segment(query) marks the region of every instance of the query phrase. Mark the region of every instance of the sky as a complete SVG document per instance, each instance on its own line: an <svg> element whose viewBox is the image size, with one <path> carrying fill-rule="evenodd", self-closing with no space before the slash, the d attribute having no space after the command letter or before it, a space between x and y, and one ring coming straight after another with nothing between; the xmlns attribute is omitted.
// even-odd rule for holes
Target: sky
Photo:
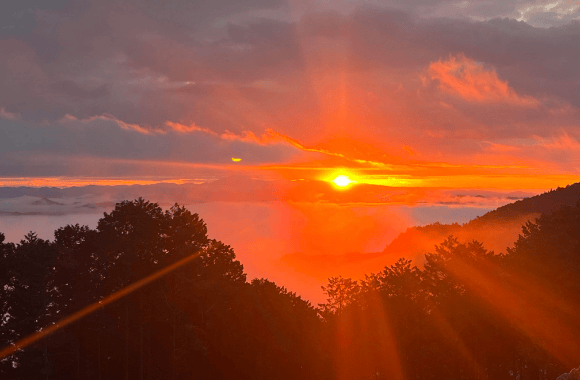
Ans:
<svg viewBox="0 0 580 380"><path fill-rule="evenodd" d="M433 207L450 204L458 210L488 210L520 196L574 183L580 179L580 46L580 2L553 0L369 0L295 0L135 1L20 0L0 3L0 186L58 186L170 183L215 184L212 201L244 204L252 193L279 203L275 210L297 209L304 227L286 227L301 251L320 243L345 250L378 249L368 242L391 221L397 231L419 222L434 222ZM331 181L339 175L348 176L353 183L341 188ZM339 240L345 231L354 233L356 244ZM386 204L407 210L377 212Z"/></svg>
<svg viewBox="0 0 580 380"><path fill-rule="evenodd" d="M391 185L460 187L545 188L576 180L578 174L580 74L577 68L580 3L565 1L386 1L374 2L264 1L220 1L209 4L185 1L31 1L5 2L1 7L0 109L2 177L77 177L122 178L150 176L172 178L212 177L212 172L250 171L292 179L323 179L320 169L351 167L360 169L359 181Z"/></svg>

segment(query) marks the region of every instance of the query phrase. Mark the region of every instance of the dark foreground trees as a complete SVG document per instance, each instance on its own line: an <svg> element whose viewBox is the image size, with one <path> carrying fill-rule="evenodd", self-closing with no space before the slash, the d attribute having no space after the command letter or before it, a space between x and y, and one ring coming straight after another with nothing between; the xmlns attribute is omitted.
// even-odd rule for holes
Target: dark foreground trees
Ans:
<svg viewBox="0 0 580 380"><path fill-rule="evenodd" d="M435 252L427 255L424 268L417 268L408 260L403 259L379 273L368 276L359 282L341 278L332 278L325 290L330 300L320 307L325 317L332 357L336 358L333 368L338 371L337 378L354 379L384 378L395 379L551 379L580 365L580 229L580 206L563 208L524 226L518 241L504 254L489 252L479 242L461 243L452 236L435 248Z"/></svg>
<svg viewBox="0 0 580 380"><path fill-rule="evenodd" d="M177 205L164 212L157 204L139 199L120 203L100 220L96 229L75 225L57 229L54 242L44 241L31 233L17 245L4 243L4 236L0 235L1 325L0 336L2 348L71 314L179 260L198 253L199 257L180 268L3 360L0 364L0 379L238 379L310 377L321 371L317 369L321 340L317 338L321 323L314 308L306 301L266 280L255 280L248 284L243 268L228 245L208 238L205 224L198 216Z"/></svg>
<svg viewBox="0 0 580 380"><path fill-rule="evenodd" d="M99 221L96 230L73 224L56 230L54 241L44 241L31 232L17 245L6 243L0 233L0 346L7 346L184 258L199 254L198 258L126 296L1 361L0 378L13 379L463 379L507 379L530 380L553 379L580 363L580 207L566 208L527 224L515 245L504 254L489 252L478 242L462 243L451 237L437 246L420 269L406 258L360 281L339 277L331 278L324 288L329 300L317 309L292 292L265 279L246 280L246 274L229 245L208 238L205 222L178 204L164 212L158 205L140 199L119 204Z"/></svg>

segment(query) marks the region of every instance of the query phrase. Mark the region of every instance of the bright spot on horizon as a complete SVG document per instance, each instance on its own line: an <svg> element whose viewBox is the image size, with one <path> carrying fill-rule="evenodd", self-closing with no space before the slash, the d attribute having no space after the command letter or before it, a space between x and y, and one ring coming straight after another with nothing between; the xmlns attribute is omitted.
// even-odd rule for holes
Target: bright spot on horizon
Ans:
<svg viewBox="0 0 580 380"><path fill-rule="evenodd" d="M235 162L240 162L241 160L241 158L232 158L232 161Z"/></svg>
<svg viewBox="0 0 580 380"><path fill-rule="evenodd" d="M339 175L332 181L334 184L340 187L345 187L349 185L354 182L347 176L343 175Z"/></svg>

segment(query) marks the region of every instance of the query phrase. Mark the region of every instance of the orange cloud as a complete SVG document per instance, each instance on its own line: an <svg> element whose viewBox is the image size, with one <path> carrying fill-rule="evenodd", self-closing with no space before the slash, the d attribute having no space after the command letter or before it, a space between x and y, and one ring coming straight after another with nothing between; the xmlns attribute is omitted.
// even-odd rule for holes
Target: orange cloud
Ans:
<svg viewBox="0 0 580 380"><path fill-rule="evenodd" d="M486 69L483 64L465 56L466 55L460 54L456 56L450 56L448 60L444 61L440 60L429 65L427 72L429 79L437 82L440 90L447 93L460 97L469 102L478 103L505 103L525 107L536 107L539 103L538 99L528 96L522 96L516 93L514 89L509 86L508 82L500 79L495 69Z"/></svg>
<svg viewBox="0 0 580 380"><path fill-rule="evenodd" d="M413 155L415 154L415 151L410 148L409 146L405 145L403 145L403 148L408 154Z"/></svg>
<svg viewBox="0 0 580 380"><path fill-rule="evenodd" d="M329 176L333 178L342 173L334 173L339 169L354 174L358 185L372 185L380 187L431 187L435 188L452 187L460 188L489 187L504 189L524 188L529 189L544 189L578 181L578 175L571 175L570 171L546 173L544 164L528 159L519 159L515 166L513 157L506 157L505 164L495 165L455 164L440 162L424 162L404 160L400 157L380 155L380 151L350 139L335 139L322 146L307 146L300 141L268 128L261 136L251 131L219 133L193 124L188 125L169 121L164 122L160 127L150 128L124 122L107 114L80 120L68 114L62 121L88 123L97 120L113 123L120 128L161 138L173 134L191 134L193 139L209 138L208 143L225 148L224 152L211 157L201 156L206 162L192 163L189 156L185 160L180 157L172 157L165 160L148 160L114 159L114 163L129 162L136 165L149 165L145 172L159 173L162 166L193 168L202 168L222 170L254 170L274 172L283 178L291 180L301 179L327 181ZM575 152L580 150L580 144L575 138L564 133L558 138L548 139L537 137L530 139L517 139L506 145L485 141L481 151L501 154L514 153L519 157L532 149L544 151L554 151ZM241 155L237 150L249 151L263 146L271 152L286 151L289 158L283 165L279 161L253 160ZM381 202L383 198L374 190L370 196L362 191L368 188L358 187L342 197L334 194L329 198L343 201L352 200L361 195L359 202ZM451 62L456 65L463 64L479 67L481 76L491 78L507 86L504 82L499 81L495 72L489 72L465 57L459 59L451 57L449 61L434 63L434 68ZM302 186L298 186L300 195L297 200L310 199L317 195L313 190L303 191ZM245 166L237 164L235 169L223 165L225 159L231 163L231 157L244 159ZM236 146L229 150L232 141L246 143L245 147ZM401 144L402 150L416 152L411 147ZM303 155L299 152L315 153L323 156ZM473 78L472 73L464 72L462 76ZM184 178L184 172L171 175ZM566 157L556 157L562 162ZM92 176L102 176L95 171ZM169 178L164 171L164 178Z"/></svg>
<svg viewBox="0 0 580 380"><path fill-rule="evenodd" d="M283 144L287 144L302 151L307 152L320 153L329 156L342 158L352 162L379 167L385 166L385 163L356 158L352 158L343 154L324 149L312 148L307 147L286 135L282 134L271 129L267 129L261 136L257 136L253 131L243 131L240 135L229 131L219 134L207 128L200 127L194 124L187 125L170 121L163 123L166 128L152 127L148 128L140 125L127 123L117 118L112 115L106 114L83 119L79 119L74 116L68 114L60 120L61 122L74 121L79 121L83 123L88 123L97 120L109 121L114 123L124 130L131 130L148 135L161 134L166 134L169 130L181 133L185 133L200 132L217 137L224 140L233 141L239 141L258 144L258 145Z"/></svg>
<svg viewBox="0 0 580 380"><path fill-rule="evenodd" d="M278 136L293 146L304 151L308 152L312 152L321 153L326 155L331 156L342 158L347 160L353 162L360 164L365 164L370 165L376 167L385 167L386 163L375 161L358 158L349 157L341 153L333 152L325 149L315 148L310 148L305 146L296 140L284 135L270 130L270 132Z"/></svg>
<svg viewBox="0 0 580 380"><path fill-rule="evenodd" d="M137 124L127 123L110 114L104 114L82 119L78 119L78 118L67 113L61 120L61 122L74 121L78 121L84 123L89 123L98 120L106 121L115 123L122 129L129 130L148 135L165 134L170 130L179 133L183 133L202 132L211 135L218 136L218 134L207 128L203 128L193 124L187 125L170 121L167 121L162 125L166 128L154 127L147 127ZM0 116L2 115L0 111Z"/></svg>
<svg viewBox="0 0 580 380"><path fill-rule="evenodd" d="M238 135L228 131L220 135L221 138L229 140L235 140L247 142L254 142L263 145L275 143L283 143L288 144L304 152L319 153L324 155L344 159L356 163L370 165L376 167L383 167L387 164L381 162L351 157L342 153L325 149L308 147L304 145L299 141L281 133L277 132L272 129L266 129L265 133L259 136L250 131L245 131L240 135Z"/></svg>
<svg viewBox="0 0 580 380"><path fill-rule="evenodd" d="M493 152L503 152L501 153L509 152L513 152L520 151L521 147L496 143L488 142L482 142L485 144L484 149Z"/></svg>
<svg viewBox="0 0 580 380"><path fill-rule="evenodd" d="M202 132L213 135L217 135L217 134L209 129L200 127L192 123L188 126L183 124L167 121L164 124L172 130L176 132L182 133L201 132Z"/></svg>
<svg viewBox="0 0 580 380"><path fill-rule="evenodd" d="M219 134L207 128L198 127L194 124L186 125L169 121L167 121L163 124L172 130L181 133L202 132L230 141L239 141L253 143L261 145L278 144L282 143L290 145L304 152L320 153L329 156L336 157L360 164L370 165L376 167L385 167L385 163L359 158L350 157L344 154L324 149L307 147L295 139L269 128L260 136L251 131L243 131L240 135L229 131ZM114 121L123 129L131 129L141 133L151 134L154 133L167 133L164 129L155 128L150 130L135 124L128 124L109 115L94 117L86 121L91 121L95 119L100 119ZM415 154L408 146L403 147L409 154ZM67 115L67 117L76 120L74 117Z"/></svg>
<svg viewBox="0 0 580 380"><path fill-rule="evenodd" d="M147 128L140 125L136 124L127 123L119 119L112 115L108 114L104 114L87 118L82 119L78 119L78 118L67 113L60 121L64 123L72 121L78 121L84 123L89 123L98 120L112 122L118 125L121 129L128 130L132 130L140 133L149 135L154 134L164 134L167 132L161 129L155 128Z"/></svg>
<svg viewBox="0 0 580 380"><path fill-rule="evenodd" d="M557 150L576 151L580 151L580 142L576 139L570 136L565 132L562 135L549 139L544 138L536 136L535 139L539 145L549 150Z"/></svg>

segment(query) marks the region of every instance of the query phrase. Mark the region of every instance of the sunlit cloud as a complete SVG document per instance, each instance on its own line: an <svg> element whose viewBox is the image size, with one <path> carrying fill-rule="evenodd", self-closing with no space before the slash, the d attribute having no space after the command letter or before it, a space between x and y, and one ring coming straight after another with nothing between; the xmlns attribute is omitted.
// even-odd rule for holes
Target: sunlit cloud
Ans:
<svg viewBox="0 0 580 380"><path fill-rule="evenodd" d="M163 124L171 129L171 130L182 133L201 132L208 133L206 134L217 135L213 131L207 128L205 128L199 127L194 124L186 125L169 121L167 121Z"/></svg>
<svg viewBox="0 0 580 380"><path fill-rule="evenodd" d="M521 147L517 146L510 145L497 143L489 142L482 142L482 146L483 145L485 150L488 150L494 152L503 152L501 153L510 152L516 152L521 150Z"/></svg>
<svg viewBox="0 0 580 380"><path fill-rule="evenodd" d="M133 131L148 135L159 134L163 134L167 132L161 129L152 129L146 128L140 125L136 124L127 123L111 115L106 114L82 119L78 119L77 117L67 114L59 121L64 124L68 122L79 122L84 124L88 124L97 121L103 121L112 122L119 126L122 129L130 131Z"/></svg>
<svg viewBox="0 0 580 380"><path fill-rule="evenodd" d="M500 79L495 69L488 69L481 63L460 54L456 56L451 56L446 60L440 60L436 62L432 62L427 69L427 76L423 81L435 81L441 91L461 98L469 102L487 104L497 104L501 103L524 107L535 107L539 104L538 100L532 97L519 95L507 82Z"/></svg>
<svg viewBox="0 0 580 380"><path fill-rule="evenodd" d="M574 151L580 152L580 142L575 138L570 135L564 131L561 135L550 138L544 138L536 136L535 139L538 145L548 150Z"/></svg>
<svg viewBox="0 0 580 380"><path fill-rule="evenodd" d="M282 134L273 131L269 132L282 139L292 145L304 151L309 152L321 153L326 155L340 158L357 163L362 164L367 164L373 166L379 167L383 167L387 165L386 163L367 160L359 158L348 157L347 155L341 153L335 152L329 150L316 148L310 148L305 146L298 141Z"/></svg>

